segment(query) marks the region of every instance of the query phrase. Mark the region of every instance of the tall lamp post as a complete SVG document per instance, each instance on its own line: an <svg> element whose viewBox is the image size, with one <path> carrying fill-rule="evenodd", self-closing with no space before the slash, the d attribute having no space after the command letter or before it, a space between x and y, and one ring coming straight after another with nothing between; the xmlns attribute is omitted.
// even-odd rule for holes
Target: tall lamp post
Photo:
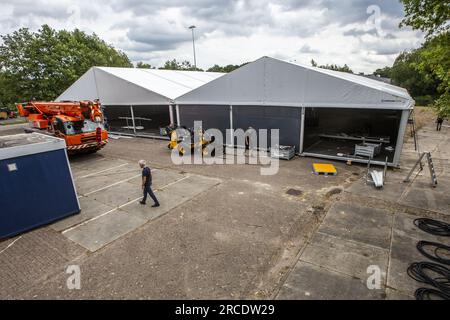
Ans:
<svg viewBox="0 0 450 320"><path fill-rule="evenodd" d="M190 26L189 29L191 29L192 33L193 50L194 56L194 66L196 70L196 55L195 48L194 33L194 29L197 27L194 25Z"/></svg>

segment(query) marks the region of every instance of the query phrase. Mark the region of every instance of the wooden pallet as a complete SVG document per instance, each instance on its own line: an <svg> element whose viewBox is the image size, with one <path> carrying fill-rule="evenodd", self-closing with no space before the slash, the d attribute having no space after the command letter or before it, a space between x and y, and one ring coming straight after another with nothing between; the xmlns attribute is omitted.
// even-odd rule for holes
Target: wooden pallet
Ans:
<svg viewBox="0 0 450 320"><path fill-rule="evenodd" d="M314 163L313 164L313 173L316 175L335 176L337 175L337 171L334 165L330 164Z"/></svg>

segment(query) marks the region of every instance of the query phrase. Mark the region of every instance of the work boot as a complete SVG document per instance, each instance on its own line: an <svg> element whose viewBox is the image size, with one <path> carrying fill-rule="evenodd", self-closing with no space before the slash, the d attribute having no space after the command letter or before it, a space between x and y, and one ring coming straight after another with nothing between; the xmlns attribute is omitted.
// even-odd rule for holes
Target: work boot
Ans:
<svg viewBox="0 0 450 320"><path fill-rule="evenodd" d="M156 204L152 205L152 207L158 207L161 205L158 203L154 203Z"/></svg>
<svg viewBox="0 0 450 320"><path fill-rule="evenodd" d="M140 204L145 205L146 203L147 202L139 201Z"/></svg>

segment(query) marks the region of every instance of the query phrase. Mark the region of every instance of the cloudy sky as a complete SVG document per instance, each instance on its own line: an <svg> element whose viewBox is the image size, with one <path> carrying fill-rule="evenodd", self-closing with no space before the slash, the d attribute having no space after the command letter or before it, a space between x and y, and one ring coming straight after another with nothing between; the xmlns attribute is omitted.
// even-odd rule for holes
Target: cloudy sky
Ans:
<svg viewBox="0 0 450 320"><path fill-rule="evenodd" d="M399 29L398 25L403 15L403 7L398 0L204 0L83 0L77 1L63 0L0 0L0 33L5 34L24 26L36 31L44 22L57 29L81 29L89 33L95 32L102 38L116 47L126 52L133 62L143 61L159 67L168 59L186 60L193 61L191 33L188 27L195 24L197 66L207 68L215 64L236 64L257 59L262 56L270 56L309 65L312 58L322 64L347 64L356 72L372 72L377 68L392 64L399 52L419 46L423 41L423 34L409 29Z"/></svg>

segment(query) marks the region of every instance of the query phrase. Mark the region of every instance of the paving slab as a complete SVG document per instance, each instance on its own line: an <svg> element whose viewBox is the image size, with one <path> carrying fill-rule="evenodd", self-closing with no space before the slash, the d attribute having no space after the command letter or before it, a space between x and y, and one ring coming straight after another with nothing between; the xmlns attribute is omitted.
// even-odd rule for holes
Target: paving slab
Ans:
<svg viewBox="0 0 450 320"><path fill-rule="evenodd" d="M41 284L26 293L25 297L51 298L58 297L70 299L235 299L248 297L248 292L256 286L255 277L266 270L268 262L281 249L269 242L256 241L247 235L235 231L226 226L218 226L192 219L187 216L180 218L181 207L161 218L146 224L126 238L113 242L107 247L87 257L80 265L82 273L82 290L67 290L64 285L68 276L62 272L52 281Z"/></svg>
<svg viewBox="0 0 450 320"><path fill-rule="evenodd" d="M393 215L387 211L379 209L364 207L347 203L335 203L330 209L319 230L319 232L338 237L342 239L357 241L365 244L379 247L384 249L388 249L390 245L390 241L391 229L393 221Z"/></svg>
<svg viewBox="0 0 450 320"><path fill-rule="evenodd" d="M97 170L89 170L88 169L89 173L85 175L80 176L75 180L78 182L95 179L106 177L106 178L110 177L114 181L118 179L122 179L136 174L142 172L137 165L121 161L118 165L114 164L115 165L109 165L107 161L102 162L107 164L104 165ZM86 171L86 169L82 169L82 171Z"/></svg>
<svg viewBox="0 0 450 320"><path fill-rule="evenodd" d="M277 239L281 240L294 230L299 234L307 233L317 222L317 218L308 210L311 204L302 197L287 196L286 191L268 185L247 181L234 181L226 180L216 187L213 192L202 196L195 207L185 213L198 221L206 221L220 226L226 225L243 233L249 234L264 241Z"/></svg>
<svg viewBox="0 0 450 320"><path fill-rule="evenodd" d="M122 205L143 196L141 187L131 184L127 182L123 182L113 186L99 192L94 193L89 195L89 197L108 206L113 207L118 207Z"/></svg>
<svg viewBox="0 0 450 320"><path fill-rule="evenodd" d="M417 239L407 236L404 233L394 230L392 243L391 254L388 272L388 280L387 285L409 296L413 295L415 290L420 287L424 287L425 285L414 280L407 275L407 269L412 262L429 261L417 250L416 245L418 241Z"/></svg>
<svg viewBox="0 0 450 320"><path fill-rule="evenodd" d="M343 240L339 238L320 233L316 233L315 235L300 257L301 260L316 265L354 277L364 280L368 279L368 267L374 265L379 267L381 271L382 283L386 283L386 274L389 254L388 250L366 245L362 243L354 241Z"/></svg>
<svg viewBox="0 0 450 320"><path fill-rule="evenodd" d="M144 224L147 220L135 216L131 216L126 212L122 211L119 209L90 222L78 226L63 233L66 237L87 249L93 252L99 249L105 245L117 239Z"/></svg>
<svg viewBox="0 0 450 320"><path fill-rule="evenodd" d="M76 180L75 184L78 194L78 195L85 196L90 195L95 193L99 193L103 192L104 188L112 187L119 184L126 182L134 178L138 178L142 174L137 170L134 172L122 172L117 174L111 175L106 175L95 177L83 179Z"/></svg>
<svg viewBox="0 0 450 320"><path fill-rule="evenodd" d="M91 251L95 251L135 229L148 221L168 212L177 206L203 192L207 190L220 181L217 179L202 177L192 177L186 176L185 179L181 179L156 193L160 198L161 206L157 208L152 208L149 204L144 206L138 203L136 199L142 197L142 191L135 185L126 182L107 189L108 190L91 197L96 201L106 204L111 207L120 207L119 209L98 218L75 227L63 233L68 238L78 243Z"/></svg>
<svg viewBox="0 0 450 320"><path fill-rule="evenodd" d="M61 231L69 228L102 214L114 208L112 206L108 206L104 204L89 197L83 197L79 199L81 210L79 214L71 216L54 223L50 227L57 231Z"/></svg>
<svg viewBox="0 0 450 320"><path fill-rule="evenodd" d="M416 188L412 187L407 193L400 201L401 204L427 210L435 211L450 215L450 193L441 192L435 188Z"/></svg>
<svg viewBox="0 0 450 320"><path fill-rule="evenodd" d="M394 219L394 229L399 236L407 236L416 239L417 241L424 240L443 243L444 244L450 245L450 237L441 237L430 234L420 229L414 225L414 220L421 217L402 213L396 213Z"/></svg>
<svg viewBox="0 0 450 320"><path fill-rule="evenodd" d="M397 179L392 179L387 180L383 188L375 188L373 184L366 184L364 176L363 178L354 183L347 188L346 191L363 197L369 197L396 202L401 196L405 190L408 186L407 184L402 182Z"/></svg>
<svg viewBox="0 0 450 320"><path fill-rule="evenodd" d="M125 161L115 158L111 157L107 157L98 151L97 153L87 154L82 154L76 155L69 157L70 166L74 169L91 169L98 168L108 163L112 163L112 161L118 162Z"/></svg>
<svg viewBox="0 0 450 320"><path fill-rule="evenodd" d="M152 172L152 187L155 189L159 189L165 186L166 185L178 180L183 177L187 175L184 173L177 171L173 170L157 169L153 169ZM138 186L141 186L142 182L142 178L143 177L139 176L128 181L128 182Z"/></svg>
<svg viewBox="0 0 450 320"><path fill-rule="evenodd" d="M121 208L130 214L130 215L139 217L147 221L158 217L185 202L193 198L197 195L208 190L219 183L220 183L220 180L211 178L195 176L186 176L180 179L175 182L164 187L160 190L156 190L155 194L161 204L160 207L154 208L151 207L152 201L149 197L147 201L148 205L143 206L136 201Z"/></svg>
<svg viewBox="0 0 450 320"><path fill-rule="evenodd" d="M296 300L361 300L384 299L386 294L384 288L371 290L367 288L366 282L356 278L322 268L300 260L296 265L278 294L277 299Z"/></svg>
<svg viewBox="0 0 450 320"><path fill-rule="evenodd" d="M414 295L409 295L394 289L387 288L386 291L386 300L415 300L415 299Z"/></svg>

